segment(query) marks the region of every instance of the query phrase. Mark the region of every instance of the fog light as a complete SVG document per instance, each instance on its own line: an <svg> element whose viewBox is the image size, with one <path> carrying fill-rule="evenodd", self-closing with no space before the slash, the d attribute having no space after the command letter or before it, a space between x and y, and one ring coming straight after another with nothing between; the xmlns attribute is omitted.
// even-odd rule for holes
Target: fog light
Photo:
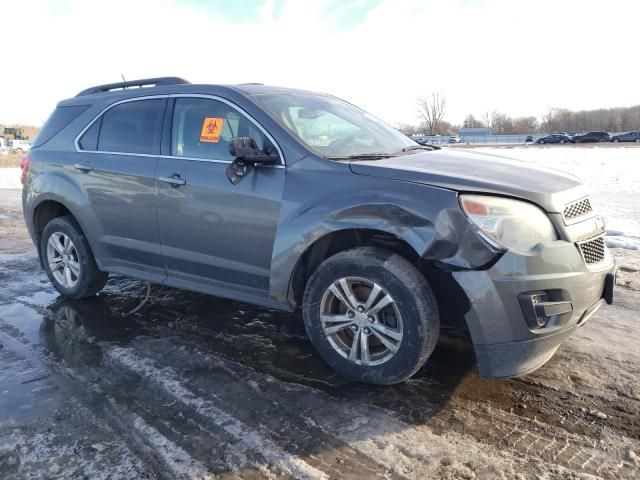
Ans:
<svg viewBox="0 0 640 480"><path fill-rule="evenodd" d="M525 319L531 329L537 329L549 326L550 321L573 311L573 307L572 303L567 295L556 295L554 300L550 299L548 293L544 291L521 293L518 298ZM559 291L551 291L557 293Z"/></svg>

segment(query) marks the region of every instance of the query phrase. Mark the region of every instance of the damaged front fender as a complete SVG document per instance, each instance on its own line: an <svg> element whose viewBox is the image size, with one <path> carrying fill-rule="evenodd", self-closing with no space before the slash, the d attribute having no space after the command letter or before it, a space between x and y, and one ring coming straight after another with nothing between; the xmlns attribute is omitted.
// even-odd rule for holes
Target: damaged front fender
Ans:
<svg viewBox="0 0 640 480"><path fill-rule="evenodd" d="M393 180L356 175L351 172L346 163L330 162L310 156L288 169L278 230L272 260L270 287L270 297L279 302L292 304L289 288L294 270L302 255L318 241L330 234L351 229L376 231L392 235L410 246L418 256L445 270L479 269L493 262L499 254L479 236L475 228L465 217L459 206L457 192L446 189ZM324 179L322 185L313 182L314 177Z"/></svg>

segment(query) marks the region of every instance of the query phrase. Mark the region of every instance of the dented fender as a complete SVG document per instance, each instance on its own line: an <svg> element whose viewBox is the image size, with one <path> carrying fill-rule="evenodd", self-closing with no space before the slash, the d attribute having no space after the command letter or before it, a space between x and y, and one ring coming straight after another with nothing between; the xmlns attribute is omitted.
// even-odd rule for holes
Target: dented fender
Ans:
<svg viewBox="0 0 640 480"><path fill-rule="evenodd" d="M288 166L278 229L273 252L270 285L270 297L279 302L291 304L290 285L295 268L303 254L320 239L335 232L353 229L373 230L390 234L405 242L421 257L446 270L477 269L491 263L498 253L480 237L459 206L457 192L447 189L408 182L356 175L349 168L349 164L310 156L292 166ZM312 182L314 178L323 178L322 186Z"/></svg>

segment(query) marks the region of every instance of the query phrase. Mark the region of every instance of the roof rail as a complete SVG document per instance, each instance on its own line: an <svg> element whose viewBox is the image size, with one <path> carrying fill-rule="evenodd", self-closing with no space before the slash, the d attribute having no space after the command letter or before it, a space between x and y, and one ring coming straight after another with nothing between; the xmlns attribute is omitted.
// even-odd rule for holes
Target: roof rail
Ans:
<svg viewBox="0 0 640 480"><path fill-rule="evenodd" d="M155 78L151 78L120 82L95 86L84 90L77 94L75 97L108 92L114 90L120 90L132 87L161 86L168 85L187 84L191 83L179 77L159 77Z"/></svg>

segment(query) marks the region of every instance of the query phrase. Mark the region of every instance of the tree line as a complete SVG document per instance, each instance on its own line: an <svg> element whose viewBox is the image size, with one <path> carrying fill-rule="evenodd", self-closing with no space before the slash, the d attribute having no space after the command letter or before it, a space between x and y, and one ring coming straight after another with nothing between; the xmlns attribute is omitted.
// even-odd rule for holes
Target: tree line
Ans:
<svg viewBox="0 0 640 480"><path fill-rule="evenodd" d="M550 108L539 118L535 116L512 117L501 111L486 111L477 117L471 113L466 116L462 125L455 125L445 120L446 104L446 98L441 93L435 92L416 100L421 123L417 125L403 124L399 126L400 131L408 135L415 134L455 135L460 128L467 128L490 127L495 135L513 134L549 133L559 131L566 132L605 131L611 132L640 131L640 105L628 107L574 111L562 108Z"/></svg>

